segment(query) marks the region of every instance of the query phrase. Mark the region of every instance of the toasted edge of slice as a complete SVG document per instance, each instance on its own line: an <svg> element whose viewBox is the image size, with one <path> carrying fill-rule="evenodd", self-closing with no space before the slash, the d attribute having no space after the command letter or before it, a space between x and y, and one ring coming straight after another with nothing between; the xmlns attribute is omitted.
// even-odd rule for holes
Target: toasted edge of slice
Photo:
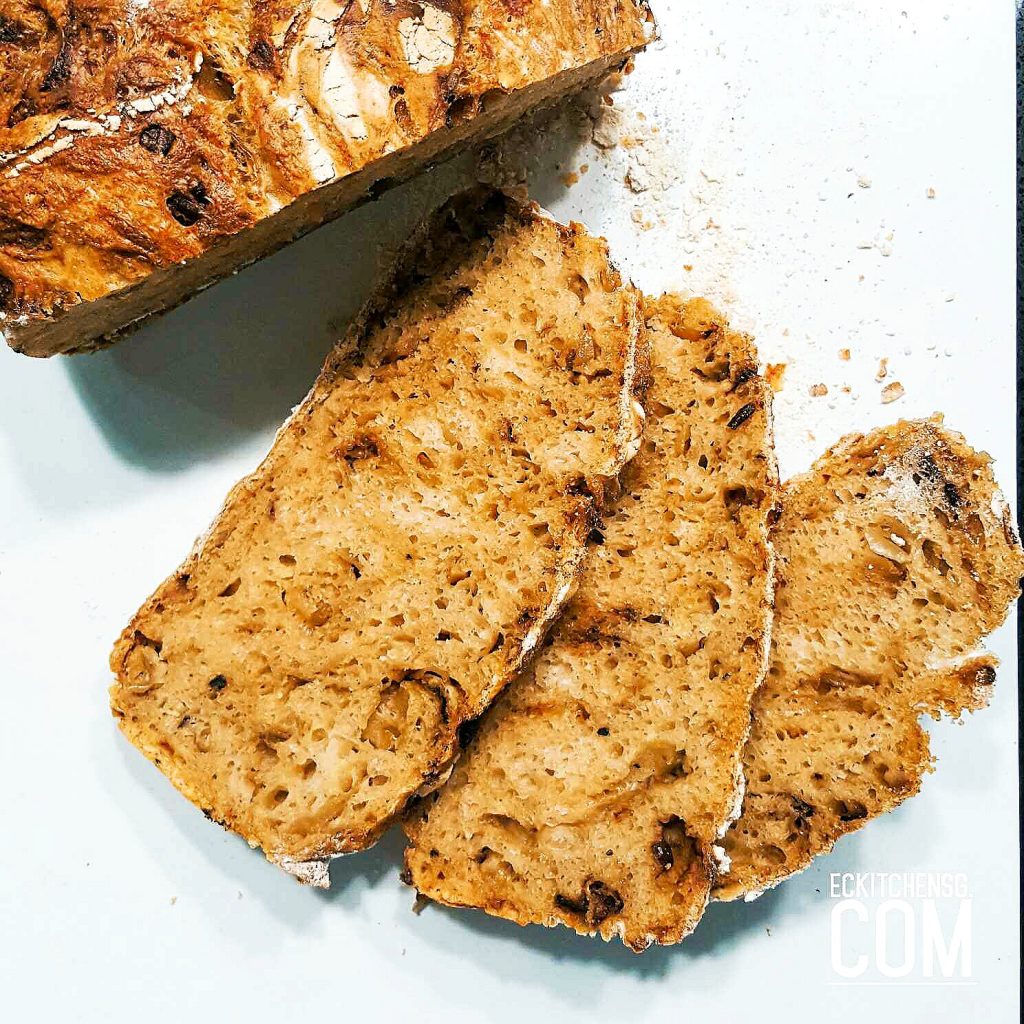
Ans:
<svg viewBox="0 0 1024 1024"><path fill-rule="evenodd" d="M773 566L768 524L778 499L778 475L772 435L771 389L758 373L756 348L704 301L668 296L646 303L653 366L644 446L623 474L621 496L608 510L578 592L534 661L496 702L447 784L408 813L405 880L431 899L454 907L473 907L520 924L566 925L581 934L620 937L632 950L679 942L694 929L708 902L720 855L719 840L739 810L742 793L742 753L749 730L751 701L767 670L772 612Z"/></svg>
<svg viewBox="0 0 1024 1024"><path fill-rule="evenodd" d="M724 840L731 867L713 892L716 899L752 898L806 867L843 837L917 793L933 763L921 716L959 715L985 706L995 677L996 659L978 645L1001 623L1019 593L1024 558L1008 507L993 478L990 461L935 417L847 437L784 487L782 512L773 532L779 567L771 669L754 703L754 727L744 755L747 789L742 814Z"/></svg>
<svg viewBox="0 0 1024 1024"><path fill-rule="evenodd" d="M122 634L110 658L117 680L111 689L112 709L127 737L168 776L174 785L212 818L241 835L301 881L327 886L327 862L331 857L370 846L412 795L440 784L458 753L458 730L462 722L480 714L529 657L572 592L582 568L586 538L592 528L601 491L639 447L644 412L638 401L647 373L646 338L638 293L622 283L608 261L605 243L588 237L579 225L561 226L533 204L504 193L478 187L449 201L419 229L406 248L388 282L370 302L331 356L311 393L279 431L273 447L261 466L232 489L219 516L180 568L150 598ZM326 833L279 843L267 829L247 820L244 805L226 793L214 760L197 770L204 758L191 749L182 752L162 720L144 721L136 702L150 691L154 667L143 656L153 651L157 660L167 657L150 621L168 614L186 614L201 584L207 591L212 582L198 583L204 561L217 557L236 529L247 522L248 506L273 490L280 477L306 456L299 442L336 387L370 387L379 375L390 388L397 367L422 352L432 356L431 336L449 308L445 301L433 307L413 351L391 351L392 303L434 279L426 268L446 268L460 251L451 239L464 238L468 252L477 246L487 251L507 225L523 225L525 231L548 224L567 253L577 245L598 268L602 288L614 297L617 314L605 324L607 334L598 353L559 353L553 365L570 376L594 371L593 380L576 389L582 396L608 392L607 436L584 460L581 447L577 466L571 461L576 448L550 455L549 478L565 481L564 521L556 528L550 579L541 579L547 598L500 632L498 661L473 700L457 687L442 700L435 753L413 784L395 796L375 819L349 827L341 823ZM204 715L216 715L203 700L206 681L179 683L182 693L175 696L189 736L202 727ZM316 677L316 660L328 656L317 644L316 632L310 631L304 677L288 691L288 699ZM248 652L269 663L279 675L292 654L276 643ZM252 745L278 743L253 724L253 738L236 753L246 757ZM305 737L303 715L288 705L289 728ZM202 638L187 634L186 655L202 652ZM241 678L250 695L256 691L255 680ZM605 360L609 366L589 365L587 360ZM320 795L327 800L337 796L333 789ZM374 458L389 453L385 450L367 453ZM551 429L569 434L570 425ZM510 419L508 443L514 446ZM187 666L182 671L191 678L195 673ZM305 625L320 626L316 616ZM245 553L231 555L244 563ZM325 476L324 487L335 486ZM589 301L581 290L579 302ZM455 295L456 306L465 296ZM260 793L258 774L254 787Z"/></svg>

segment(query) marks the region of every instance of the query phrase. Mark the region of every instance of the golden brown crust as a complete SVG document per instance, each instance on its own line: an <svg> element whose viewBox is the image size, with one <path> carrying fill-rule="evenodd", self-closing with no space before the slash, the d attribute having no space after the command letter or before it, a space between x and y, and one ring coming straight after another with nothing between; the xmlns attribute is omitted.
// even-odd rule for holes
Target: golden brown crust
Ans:
<svg viewBox="0 0 1024 1024"><path fill-rule="evenodd" d="M440 132L470 122L500 95L511 94L612 55L624 57L646 43L651 31L645 0L245 0L165 0L147 5L121 0L51 1L11 0L0 18L0 323L12 344L33 325L144 282L152 273L194 260L328 182L336 182ZM340 212L325 201L302 212L293 234ZM36 338L31 354L55 351ZM264 254L258 251L233 258L233 266ZM97 340L94 334L77 339L83 347ZM106 334L125 323L104 325Z"/></svg>
<svg viewBox="0 0 1024 1024"><path fill-rule="evenodd" d="M985 706L995 677L995 659L977 645L1001 623L1018 592L1024 560L1009 512L994 483L989 458L976 452L937 419L904 423L845 439L784 488L782 513L773 533L779 564L772 660L768 678L755 700L753 728L744 758L748 786L743 812L724 842L733 866L714 892L721 900L754 894L801 870L841 838L915 794L933 763L920 716L959 715Z"/></svg>
<svg viewBox="0 0 1024 1024"><path fill-rule="evenodd" d="M770 389L757 371L757 356L750 339L730 330L707 303L668 297L647 304L653 371L646 402L650 419L641 454L624 471L620 496L601 527L581 587L535 662L500 698L444 788L413 809L406 822L408 879L425 895L444 904L475 907L521 924L566 925L581 933L620 938L633 949L678 942L695 927L707 903L715 871L715 845L737 809L740 757L749 727L751 698L767 667L772 575L767 523L778 493L771 434Z"/></svg>
<svg viewBox="0 0 1024 1024"><path fill-rule="evenodd" d="M391 281L353 327L256 472L235 486L214 526L181 568L159 588L124 631L111 657L113 710L127 736L198 806L302 878L327 881L306 862L363 848L372 842L411 795L441 782L458 748L458 726L480 714L532 652L576 583L601 490L638 446L641 424L635 407L644 342L637 294L609 267L605 245L503 194L474 190L450 201L417 235Z"/></svg>

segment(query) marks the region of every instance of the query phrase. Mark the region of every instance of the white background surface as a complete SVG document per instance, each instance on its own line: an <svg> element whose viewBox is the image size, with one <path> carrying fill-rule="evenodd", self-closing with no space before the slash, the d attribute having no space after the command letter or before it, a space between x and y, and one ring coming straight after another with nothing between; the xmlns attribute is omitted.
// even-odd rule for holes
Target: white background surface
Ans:
<svg viewBox="0 0 1024 1024"><path fill-rule="evenodd" d="M298 243L98 356L35 362L0 351L0 625L6 720L0 747L4 826L0 854L0 1002L6 1020L196 1021L341 1019L622 1021L827 1019L1016 1021L1018 965L1016 659L1011 625L991 642L1004 663L993 706L964 725L932 728L939 765L920 797L841 844L833 855L752 906L713 906L695 936L676 949L634 954L559 931L525 930L472 913L429 908L418 918L396 876L401 843L392 835L377 850L334 864L331 894L301 889L191 807L119 735L107 710L107 650L135 608L184 555L234 480L255 465L371 281L381 255L457 177L459 168L444 168ZM758 338L764 360L789 364L775 412L784 472L793 472L847 430L938 410L997 459L997 474L1012 493L1014 473L1014 6L1007 0L835 0L655 0L664 35L616 97L617 109L659 127L657 147L603 155L573 136L536 143L530 186L545 206L609 236L619 264L642 288L707 291ZM837 987L829 962L829 870L966 872L973 892L974 986ZM668 193L636 195L621 180L634 161L653 160ZM874 374L883 355L907 396L883 407ZM569 190L559 176L585 163L591 169ZM830 395L812 399L808 388L820 381Z"/></svg>

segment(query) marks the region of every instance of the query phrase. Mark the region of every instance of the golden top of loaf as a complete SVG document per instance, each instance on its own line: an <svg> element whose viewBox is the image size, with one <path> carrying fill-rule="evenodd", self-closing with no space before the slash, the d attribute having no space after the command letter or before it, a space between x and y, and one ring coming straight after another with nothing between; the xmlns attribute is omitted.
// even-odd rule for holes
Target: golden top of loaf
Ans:
<svg viewBox="0 0 1024 1024"><path fill-rule="evenodd" d="M104 296L144 279L154 270L190 260L312 190L476 115L492 98L647 41L652 28L645 0L134 0L4 0L0 24L0 316L17 324Z"/></svg>

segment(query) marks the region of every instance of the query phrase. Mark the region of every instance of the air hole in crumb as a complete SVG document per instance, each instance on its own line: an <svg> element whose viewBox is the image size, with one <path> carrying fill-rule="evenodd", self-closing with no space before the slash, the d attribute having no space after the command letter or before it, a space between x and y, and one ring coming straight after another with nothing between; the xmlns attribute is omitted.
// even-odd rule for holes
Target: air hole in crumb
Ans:
<svg viewBox="0 0 1024 1024"><path fill-rule="evenodd" d="M923 543L922 550L925 560L931 568L937 571L940 576L944 577L950 572L951 566L942 555L941 551L935 543L927 538Z"/></svg>
<svg viewBox="0 0 1024 1024"><path fill-rule="evenodd" d="M570 276L568 282L568 287L578 299L582 304L590 291L590 286L584 277L578 273Z"/></svg>

